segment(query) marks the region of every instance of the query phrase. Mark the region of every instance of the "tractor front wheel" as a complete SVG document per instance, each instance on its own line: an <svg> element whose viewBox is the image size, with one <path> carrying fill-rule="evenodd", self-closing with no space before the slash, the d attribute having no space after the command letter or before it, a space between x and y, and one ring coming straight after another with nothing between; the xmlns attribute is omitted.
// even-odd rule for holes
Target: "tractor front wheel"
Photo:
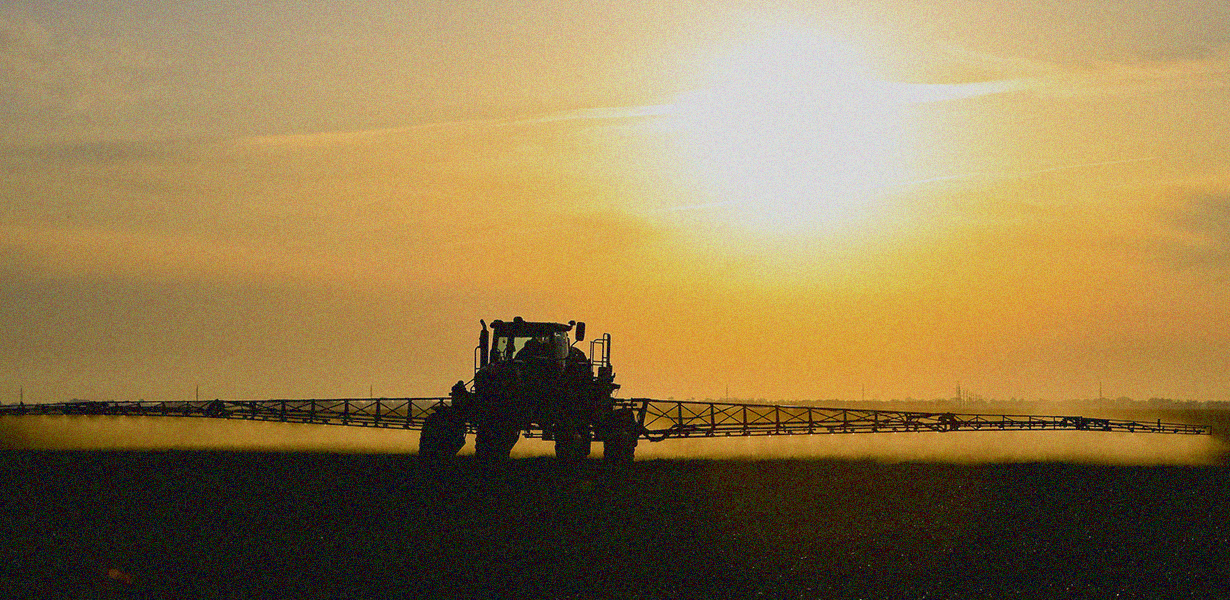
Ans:
<svg viewBox="0 0 1230 600"><path fill-rule="evenodd" d="M475 454L478 459L487 461L496 460L503 460L508 458L512 449L519 439L521 433L519 428L506 422L496 419L489 419L478 424L475 442Z"/></svg>
<svg viewBox="0 0 1230 600"><path fill-rule="evenodd" d="M419 451L419 456L428 459L445 459L454 457L465 444L466 425L460 414L452 406L442 406L425 418L420 434Z"/></svg>

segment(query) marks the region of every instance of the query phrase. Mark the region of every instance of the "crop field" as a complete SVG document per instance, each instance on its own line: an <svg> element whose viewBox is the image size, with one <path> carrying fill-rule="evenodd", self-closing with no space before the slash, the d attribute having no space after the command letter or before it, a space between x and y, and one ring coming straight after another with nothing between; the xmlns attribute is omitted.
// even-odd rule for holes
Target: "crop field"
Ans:
<svg viewBox="0 0 1230 600"><path fill-rule="evenodd" d="M1055 463L967 464L818 460L642 460L622 470L606 469L599 460L568 468L544 458L521 458L490 467L465 456L445 465L423 464L414 455L310 452L5 450L0 454L3 518L0 529L0 586L6 597L286 598L890 598L1226 597L1230 590L1230 473L1225 466L1108 466Z"/></svg>

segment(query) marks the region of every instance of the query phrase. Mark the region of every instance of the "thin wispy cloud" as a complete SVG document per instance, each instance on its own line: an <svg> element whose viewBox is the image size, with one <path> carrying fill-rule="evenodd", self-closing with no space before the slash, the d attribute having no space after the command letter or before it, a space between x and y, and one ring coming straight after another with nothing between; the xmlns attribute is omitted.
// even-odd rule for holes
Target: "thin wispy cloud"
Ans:
<svg viewBox="0 0 1230 600"><path fill-rule="evenodd" d="M523 118L509 120L500 123L506 125L518 125L567 121L596 120L615 120L665 116L675 113L678 109L672 104L654 104L648 105L617 107L604 107L570 110Z"/></svg>
<svg viewBox="0 0 1230 600"><path fill-rule="evenodd" d="M669 104L576 109L526 116L518 116L502 118L462 119L430 122L406 126L338 131L325 131L301 133L248 136L232 140L231 145L240 147L263 148L308 148L355 144L407 135L434 131L461 130L468 128L494 130L498 128L521 127L553 123L596 121L613 121L668 116L677 109Z"/></svg>
<svg viewBox="0 0 1230 600"><path fill-rule="evenodd" d="M1162 160L1161 156L1151 156L1120 159L1063 164L1057 166L1025 171L991 173L993 172L977 172L954 174L913 180L900 184L905 186L955 181L980 179L984 180L997 179L1003 180L1010 179L1016 179L1056 172L1153 161Z"/></svg>
<svg viewBox="0 0 1230 600"><path fill-rule="evenodd" d="M1213 89L1230 87L1230 45L1222 46L1201 56L1136 62L1117 62L1103 61L1084 64L1064 64L978 52L950 44L940 46L940 56L958 62L968 71L979 75L967 81L951 82L905 82L884 80L873 82L873 89L902 104L917 104L959 100L1018 92L1028 92L1045 96L1069 96L1147 92L1171 89ZM705 88L682 93L668 103L632 106L577 109L497 122L504 125L513 125L588 120L608 120L661 117L668 117L679 113L682 106L705 93Z"/></svg>
<svg viewBox="0 0 1230 600"><path fill-rule="evenodd" d="M110 105L148 99L158 90L151 73L156 69L157 61L153 57L118 38L83 39L51 29L32 21L16 22L0 18L0 84L10 94L36 106L49 106L61 111L81 112Z"/></svg>
<svg viewBox="0 0 1230 600"><path fill-rule="evenodd" d="M1230 87L1230 44L1224 44L1203 53L1166 60L1112 61L1103 60L1078 63L1049 62L978 52L952 45L940 46L940 56L950 60L969 73L978 74L984 79L952 85L958 86L1004 86L1005 91L1029 91L1039 95L1060 97L1143 93L1171 90L1222 89Z"/></svg>

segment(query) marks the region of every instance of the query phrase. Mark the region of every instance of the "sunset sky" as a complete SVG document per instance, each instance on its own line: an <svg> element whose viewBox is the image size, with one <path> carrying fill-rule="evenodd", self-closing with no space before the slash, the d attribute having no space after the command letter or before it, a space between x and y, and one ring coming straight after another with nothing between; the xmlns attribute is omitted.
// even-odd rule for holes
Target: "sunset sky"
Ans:
<svg viewBox="0 0 1230 600"><path fill-rule="evenodd" d="M438 396L471 373L479 319L581 320L614 338L612 356L624 396L776 399L949 398L956 386L991 399L1097 397L1230 399L1230 4L1192 0L686 2L316 2L207 3L14 1L0 9L0 401L178 399L215 398Z"/></svg>

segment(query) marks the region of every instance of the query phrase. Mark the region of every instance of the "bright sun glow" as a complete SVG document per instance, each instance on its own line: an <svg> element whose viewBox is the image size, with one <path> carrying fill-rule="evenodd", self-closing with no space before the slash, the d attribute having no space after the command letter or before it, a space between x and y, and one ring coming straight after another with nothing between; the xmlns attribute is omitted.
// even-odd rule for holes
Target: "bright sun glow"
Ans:
<svg viewBox="0 0 1230 600"><path fill-rule="evenodd" d="M715 62L709 88L682 96L675 105L683 157L712 205L750 229L765 233L821 232L838 230L853 219L875 210L874 197L887 185L901 179L901 103L893 96L892 87L874 78L855 48L812 31L782 28Z"/></svg>

